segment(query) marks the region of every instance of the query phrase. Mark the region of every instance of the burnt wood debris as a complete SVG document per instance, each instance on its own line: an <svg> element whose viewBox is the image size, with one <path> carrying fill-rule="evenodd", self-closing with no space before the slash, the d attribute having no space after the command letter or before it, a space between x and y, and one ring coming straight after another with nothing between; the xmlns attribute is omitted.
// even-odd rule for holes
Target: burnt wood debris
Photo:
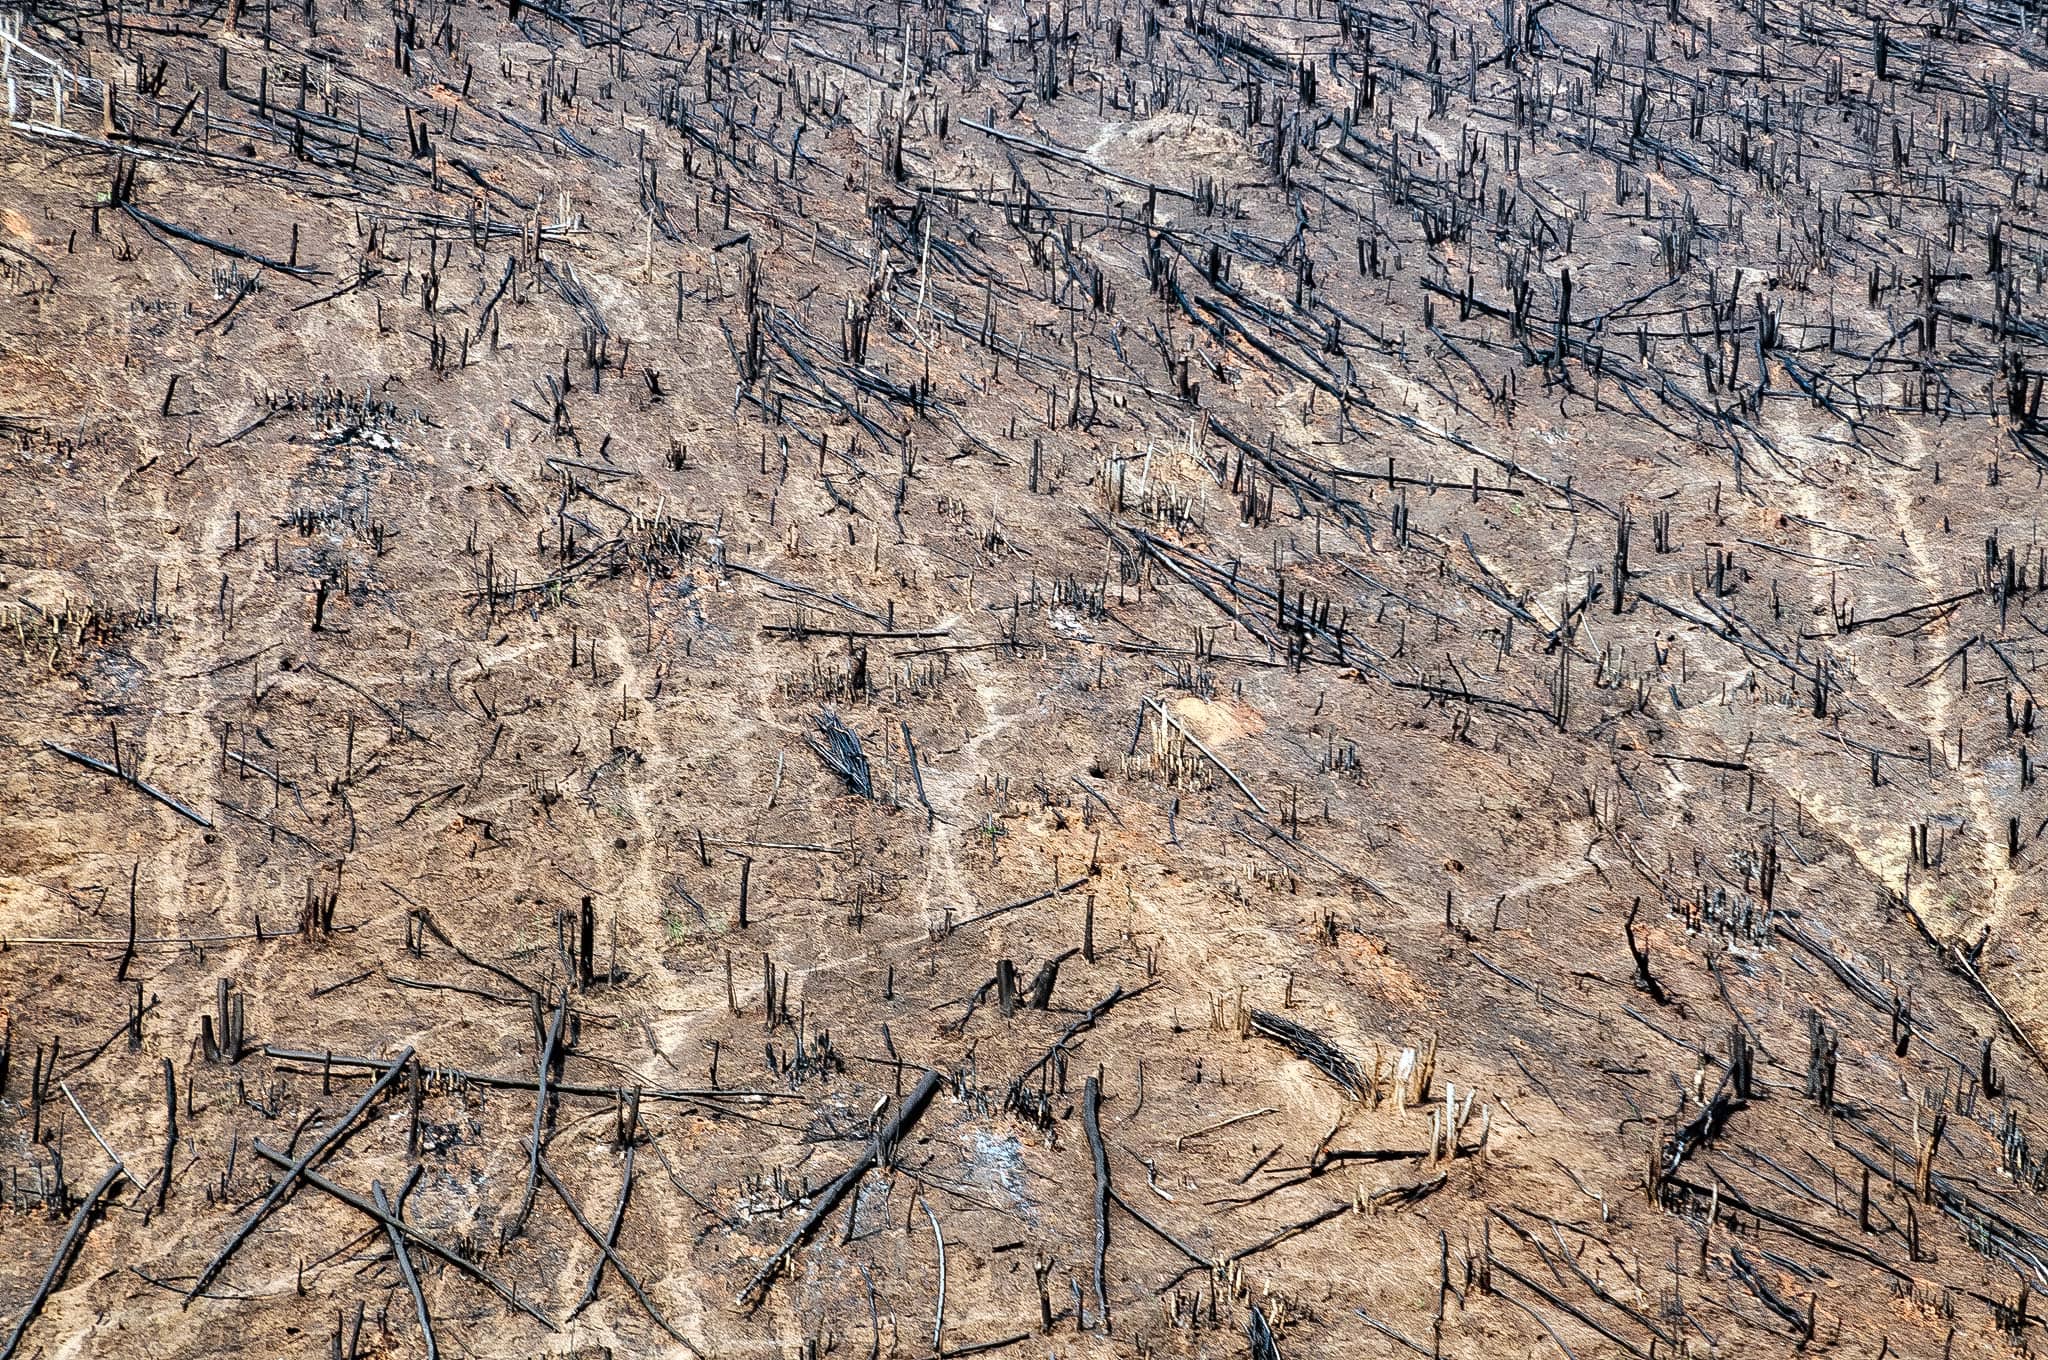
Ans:
<svg viewBox="0 0 2048 1360"><path fill-rule="evenodd" d="M2039 0L887 0L0 0L0 1356L756 1355L801 1357L1978 1356L2038 1353L2048 1311L2047 787L2036 777L2048 465L2048 7Z"/></svg>

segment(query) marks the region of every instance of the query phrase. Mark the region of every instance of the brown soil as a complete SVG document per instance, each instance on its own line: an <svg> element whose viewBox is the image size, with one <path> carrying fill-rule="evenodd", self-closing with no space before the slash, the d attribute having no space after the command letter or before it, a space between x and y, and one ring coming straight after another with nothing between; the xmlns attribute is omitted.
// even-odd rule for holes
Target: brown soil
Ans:
<svg viewBox="0 0 2048 1360"><path fill-rule="evenodd" d="M868 7L188 4L0 11L15 105L0 129L0 1014L0 1320L23 1356L378 1355L446 1355L1139 1356L1998 1354L2036 1344L2048 1256L2036 1117L2048 1007L2033 681L2042 649L2043 32L2025 7L1762 5ZM259 1142L351 1195L399 1200L413 1241L264 1159ZM896 1145L875 1144L929 1068L942 1082ZM805 1215L866 1155L880 1161L810 1234ZM580 1310L626 1184L615 1257ZM341 1119L404 1052L415 1057L354 1120ZM1098 1221L1091 1082L1110 1197ZM526 1313L424 1244L490 1271Z"/></svg>

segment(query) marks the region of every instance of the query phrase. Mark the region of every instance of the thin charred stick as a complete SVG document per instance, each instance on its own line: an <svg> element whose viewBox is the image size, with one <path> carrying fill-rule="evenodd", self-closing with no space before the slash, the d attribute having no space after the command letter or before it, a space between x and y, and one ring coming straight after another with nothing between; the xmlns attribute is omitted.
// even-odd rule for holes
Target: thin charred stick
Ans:
<svg viewBox="0 0 2048 1360"><path fill-rule="evenodd" d="M129 969L135 958L137 923L136 899L139 861L131 865L131 875L128 891L127 942L118 967L116 977L117 982L125 981Z"/></svg>
<svg viewBox="0 0 2048 1360"><path fill-rule="evenodd" d="M576 955L576 962L579 990L588 991L594 982L595 916L594 898L587 894L582 897L579 910Z"/></svg>

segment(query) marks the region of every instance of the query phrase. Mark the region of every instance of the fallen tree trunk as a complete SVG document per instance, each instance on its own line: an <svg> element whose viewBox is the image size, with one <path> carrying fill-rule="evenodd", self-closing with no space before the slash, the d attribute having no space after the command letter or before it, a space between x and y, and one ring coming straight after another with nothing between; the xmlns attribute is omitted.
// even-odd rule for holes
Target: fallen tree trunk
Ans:
<svg viewBox="0 0 2048 1360"><path fill-rule="evenodd" d="M903 1099L890 1123L881 1130L853 1166L821 1192L814 1207L741 1291L736 1301L748 1314L758 1308L788 1257L808 1239L837 1206L881 1160L886 1150L894 1147L917 1122L943 1080L938 1071L928 1068L915 1088Z"/></svg>

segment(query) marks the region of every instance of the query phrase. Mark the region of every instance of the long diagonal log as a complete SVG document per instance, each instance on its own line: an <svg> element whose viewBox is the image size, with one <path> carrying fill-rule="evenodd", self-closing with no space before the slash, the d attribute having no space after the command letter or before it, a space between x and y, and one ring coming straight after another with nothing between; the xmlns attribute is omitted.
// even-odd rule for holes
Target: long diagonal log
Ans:
<svg viewBox="0 0 2048 1360"><path fill-rule="evenodd" d="M1258 811L1270 815L1271 811L1230 767L1176 718L1169 714L1159 701L1149 696L1141 696L1141 705L1150 707L1159 718L1162 724L1169 724L1198 751L1211 762Z"/></svg>
<svg viewBox="0 0 2048 1360"><path fill-rule="evenodd" d="M1093 1285L1099 1322L1106 1333L1110 1325L1105 1284L1105 1272L1108 1237L1107 1205L1110 1188L1106 1151L1099 1127L1100 1089L1098 1079L1090 1075L1085 1083L1082 1107L1083 1123L1091 1150L1094 1178L1093 1212L1094 1218Z"/></svg>
<svg viewBox="0 0 2048 1360"><path fill-rule="evenodd" d="M600 1098L612 1101L622 1097L626 1089L637 1090L645 1101L718 1101L739 1102L800 1101L801 1093L744 1088L611 1086L550 1080L546 1086L555 1095ZM331 1068L339 1078L342 1069L359 1067L375 1071L387 1070L392 1064L384 1059L264 1046L264 1055L282 1061ZM429 1079L500 1089L535 1090L538 1078L509 1076L463 1069L427 1066L423 1074Z"/></svg>
<svg viewBox="0 0 2048 1360"><path fill-rule="evenodd" d="M417 918L422 926L466 963L497 976L519 988L528 995L539 998L541 993L530 984L504 968L473 956L444 932L439 924L425 907L416 905L414 909Z"/></svg>
<svg viewBox="0 0 2048 1360"><path fill-rule="evenodd" d="M565 987L551 1022L539 1061L534 1119L529 1145L529 1166L519 1209L513 1220L512 1231L515 1235L521 1230L532 1208L540 1175L541 1139L548 1097L548 1077L568 1006L568 993Z"/></svg>
<svg viewBox="0 0 2048 1360"><path fill-rule="evenodd" d="M1014 1079L1010 1087L1009 1100L1014 1104L1022 1094L1025 1083L1045 1067L1077 1036L1088 1031L1114 1006L1142 994L1157 984L1155 979L1127 992L1119 983L1109 994L1070 1024L1060 1037L1035 1061Z"/></svg>
<svg viewBox="0 0 2048 1360"><path fill-rule="evenodd" d="M396 1225L396 1216L388 1200L381 1181L372 1181L372 1199L380 1212L389 1216L384 1224L400 1274L414 1302L422 1330L427 1360L437 1360L438 1350L429 1309L411 1261L404 1237Z"/></svg>
<svg viewBox="0 0 2048 1360"><path fill-rule="evenodd" d="M405 1241L468 1274L521 1312L535 1319L552 1331L560 1330L549 1316L521 1299L513 1290L480 1265L464 1257L401 1220L380 1210L368 1199L344 1189L315 1172L308 1170L301 1173L301 1178L308 1184L402 1235ZM280 1167L292 1167L292 1159L258 1139L252 1139L250 1148L260 1156Z"/></svg>
<svg viewBox="0 0 2048 1360"><path fill-rule="evenodd" d="M1196 1266L1206 1268L1212 1266L1213 1262L1136 1208L1112 1185L1109 1189L1109 1200L1125 1211L1132 1219L1179 1252Z"/></svg>
<svg viewBox="0 0 2048 1360"><path fill-rule="evenodd" d="M1083 875L1053 888L1022 899L989 909L955 923L952 928L957 931L986 921L994 917L1029 906L1077 889L1087 882L1087 877Z"/></svg>
<svg viewBox="0 0 2048 1360"><path fill-rule="evenodd" d="M568 1315L573 1319L595 1300L604 1268L609 1262L616 1246L633 1185L634 1145L629 1143L625 1150L620 1193L609 1225L604 1235L604 1251L593 1265L582 1294Z"/></svg>
<svg viewBox="0 0 2048 1360"><path fill-rule="evenodd" d="M134 775L120 770L115 766L45 739L42 743L44 748L86 767L113 776L202 827L210 830L214 825L209 819L178 800L146 783Z"/></svg>
<svg viewBox="0 0 2048 1360"><path fill-rule="evenodd" d="M1217 1262L1215 1266L1228 1266L1261 1253L1325 1223L1357 1210L1357 1205L1351 1201L1337 1203L1302 1220L1285 1226L1254 1243L1229 1254ZM1176 1282L1190 1272L1184 1271L1172 1278ZM1431 1186L1440 1185L1443 1179L1440 1175Z"/></svg>
<svg viewBox="0 0 2048 1360"><path fill-rule="evenodd" d="M1354 1314L1376 1331L1403 1346L1416 1354L1434 1359L1436 1353L1367 1314L1361 1309L1353 1309Z"/></svg>
<svg viewBox="0 0 2048 1360"><path fill-rule="evenodd" d="M922 777L921 763L907 720L899 723L904 743L907 762L910 766L918 799L927 815L927 829L929 830L937 819L935 811L929 801Z"/></svg>
<svg viewBox="0 0 2048 1360"><path fill-rule="evenodd" d="M121 209L146 228L201 246L220 254L248 261L279 272L303 278L315 277L320 271L311 267L278 260L180 226L132 204L122 203Z"/></svg>
<svg viewBox="0 0 2048 1360"><path fill-rule="evenodd" d="M125 1168L117 1159L79 1206L62 1238L40 1285L0 1351L0 1360L11 1360L32 1322L62 1279L102 1200L115 1181L127 1175Z"/></svg>
<svg viewBox="0 0 2048 1360"><path fill-rule="evenodd" d="M928 1200L920 1196L918 1202L929 1220L934 1239L937 1263L936 1306L932 1345L935 1353L944 1355L943 1338L947 1275L944 1237L938 1219Z"/></svg>
<svg viewBox="0 0 2048 1360"><path fill-rule="evenodd" d="M631 1289L652 1318L669 1336L694 1354L701 1355L701 1351L671 1325L653 1302L630 1269L618 1256L610 1242L591 1225L575 1199L559 1179L544 1156L536 1162L542 1174L561 1199L581 1229L599 1247L602 1263L609 1263Z"/></svg>
<svg viewBox="0 0 2048 1360"><path fill-rule="evenodd" d="M837 1206L879 1162L885 1149L895 1146L918 1121L943 1079L937 1071L928 1068L912 1091L901 1101L895 1114L865 1150L859 1159L818 1195L813 1208L755 1274L737 1297L739 1304L748 1314L758 1308L788 1257L810 1237Z"/></svg>
<svg viewBox="0 0 2048 1360"><path fill-rule="evenodd" d="M204 1269L184 1297L183 1304L187 1307L217 1276L232 1255L271 1211L289 1197L312 1164L320 1159L344 1138L355 1122L377 1097L405 1072L414 1051L409 1046L380 1077L368 1088L351 1109L290 1168L241 1227L233 1234Z"/></svg>

